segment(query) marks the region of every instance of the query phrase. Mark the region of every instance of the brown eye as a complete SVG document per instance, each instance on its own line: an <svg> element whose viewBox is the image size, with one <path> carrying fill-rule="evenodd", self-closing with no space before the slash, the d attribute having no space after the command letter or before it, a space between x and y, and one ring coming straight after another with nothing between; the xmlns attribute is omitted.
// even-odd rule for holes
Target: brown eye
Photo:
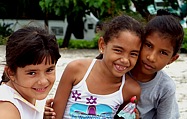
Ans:
<svg viewBox="0 0 187 119"><path fill-rule="evenodd" d="M168 53L164 51L161 51L161 54L166 55L168 55Z"/></svg>
<svg viewBox="0 0 187 119"><path fill-rule="evenodd" d="M54 68L49 68L49 70L48 68L46 72L50 72L49 73L54 71L56 69Z"/></svg>
<svg viewBox="0 0 187 119"><path fill-rule="evenodd" d="M139 53L131 53L131 56L134 57L138 57L139 55Z"/></svg>
<svg viewBox="0 0 187 119"><path fill-rule="evenodd" d="M29 72L26 74L31 75L35 75L37 73L33 72Z"/></svg>
<svg viewBox="0 0 187 119"><path fill-rule="evenodd" d="M149 48L152 48L152 45L148 43L145 43L145 46Z"/></svg>
<svg viewBox="0 0 187 119"><path fill-rule="evenodd" d="M115 52L119 53L123 52L122 51L118 49L114 49Z"/></svg>

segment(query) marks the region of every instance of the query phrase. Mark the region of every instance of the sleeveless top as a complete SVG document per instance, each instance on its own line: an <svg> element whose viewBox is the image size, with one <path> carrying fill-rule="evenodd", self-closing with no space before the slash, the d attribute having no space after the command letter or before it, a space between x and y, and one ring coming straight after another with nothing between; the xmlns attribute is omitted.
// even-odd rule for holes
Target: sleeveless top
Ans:
<svg viewBox="0 0 187 119"><path fill-rule="evenodd" d="M69 97L64 115L64 119L107 119L113 119L119 107L123 102L123 98L122 89L125 83L125 75L123 75L122 82L121 86L120 86L119 90L113 93L105 95L94 94L90 92L89 91L86 82L86 80L96 61L94 58L88 69L85 75L81 81L72 88L71 93Z"/></svg>
<svg viewBox="0 0 187 119"><path fill-rule="evenodd" d="M0 86L0 101L8 101L12 103L18 110L20 114L21 118L22 119L43 119L43 117L44 105L42 108L40 104L37 105L37 103L35 106L30 103L21 96L17 91L10 87L5 84L4 84Z"/></svg>

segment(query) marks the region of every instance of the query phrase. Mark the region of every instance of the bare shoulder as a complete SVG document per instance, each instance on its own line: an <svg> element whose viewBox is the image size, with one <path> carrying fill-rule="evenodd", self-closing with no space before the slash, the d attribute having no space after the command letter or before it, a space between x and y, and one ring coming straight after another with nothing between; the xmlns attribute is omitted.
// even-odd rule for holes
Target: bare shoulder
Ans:
<svg viewBox="0 0 187 119"><path fill-rule="evenodd" d="M123 90L124 94L126 94L125 100L126 98L127 100L134 96L137 96L138 101L139 100L141 92L141 88L139 84L133 79L128 75L126 75L126 79L125 84Z"/></svg>
<svg viewBox="0 0 187 119"><path fill-rule="evenodd" d="M87 70L90 65L90 64L92 61L92 59L76 59L78 60L71 61L66 67L64 71L64 77L68 77L68 81L69 79L73 79L71 81L75 83L73 84L75 84L81 80L85 74Z"/></svg>
<svg viewBox="0 0 187 119"><path fill-rule="evenodd" d="M15 105L10 102L0 102L0 119L21 119L20 114L18 110L15 106L13 106Z"/></svg>
<svg viewBox="0 0 187 119"><path fill-rule="evenodd" d="M90 59L78 59L73 61L72 61L67 65L66 70L71 70L72 72L76 72L83 71L85 69L86 70L89 66L92 60Z"/></svg>
<svg viewBox="0 0 187 119"><path fill-rule="evenodd" d="M141 89L140 84L139 86L138 82L133 79L128 75L126 75L126 83L127 83L131 84L128 86L133 87L138 90Z"/></svg>
<svg viewBox="0 0 187 119"><path fill-rule="evenodd" d="M126 82L128 85L128 87L132 90L129 90L133 93L138 94L141 92L141 88L137 81L136 81L133 79L128 75L126 75Z"/></svg>
<svg viewBox="0 0 187 119"><path fill-rule="evenodd" d="M78 66L84 66L82 67L87 66L91 63L92 59L78 59L71 61L67 66L76 68L74 67L79 68L81 68Z"/></svg>

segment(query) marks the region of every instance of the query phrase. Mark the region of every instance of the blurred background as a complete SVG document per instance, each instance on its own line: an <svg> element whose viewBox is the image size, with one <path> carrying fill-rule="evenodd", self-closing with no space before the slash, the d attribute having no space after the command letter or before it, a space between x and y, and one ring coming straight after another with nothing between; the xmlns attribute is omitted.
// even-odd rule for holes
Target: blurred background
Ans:
<svg viewBox="0 0 187 119"><path fill-rule="evenodd" d="M168 73L175 81L177 85L177 99L179 103L181 118L179 119L187 119L187 110L186 106L187 102L187 97L186 93L187 81L186 79L187 69L185 65L187 64L187 29L187 0L0 0L0 77L4 69L5 61L5 47L7 38L11 33L20 28L31 23L37 24L47 28L55 34L57 38L58 43L61 49L60 50L63 56L58 63L57 68L58 79L67 63L74 59L81 58L94 58L98 53L98 47L97 42L100 34L98 32L102 26L102 22L120 14L126 14L145 24L153 17L154 17L159 9L164 9L168 11L179 19L182 26L183 26L185 33L184 40L180 51L181 55L179 59L169 67L164 68ZM54 87L49 95L53 96L55 93L57 85L59 80L56 80Z"/></svg>

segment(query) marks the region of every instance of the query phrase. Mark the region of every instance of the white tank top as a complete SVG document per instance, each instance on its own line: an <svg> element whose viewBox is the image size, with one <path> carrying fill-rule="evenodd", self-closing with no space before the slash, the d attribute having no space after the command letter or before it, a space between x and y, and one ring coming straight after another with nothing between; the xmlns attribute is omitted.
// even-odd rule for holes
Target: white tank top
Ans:
<svg viewBox="0 0 187 119"><path fill-rule="evenodd" d="M90 72L96 61L96 59L94 59L88 69L83 79L76 85L72 87L71 93L69 97L68 101L64 115L64 119L107 119L113 119L115 114L119 107L123 102L122 88L123 88L125 81L125 75L123 75L122 82L122 83L119 90L113 93L105 95L100 95L89 92L86 82L86 80Z"/></svg>
<svg viewBox="0 0 187 119"><path fill-rule="evenodd" d="M19 112L21 116L21 119L43 119L43 117L44 105L43 107L39 107L41 106L36 104L35 106L30 103L21 96L17 91L10 87L5 84L4 84L0 86L0 101L8 101L15 105Z"/></svg>

